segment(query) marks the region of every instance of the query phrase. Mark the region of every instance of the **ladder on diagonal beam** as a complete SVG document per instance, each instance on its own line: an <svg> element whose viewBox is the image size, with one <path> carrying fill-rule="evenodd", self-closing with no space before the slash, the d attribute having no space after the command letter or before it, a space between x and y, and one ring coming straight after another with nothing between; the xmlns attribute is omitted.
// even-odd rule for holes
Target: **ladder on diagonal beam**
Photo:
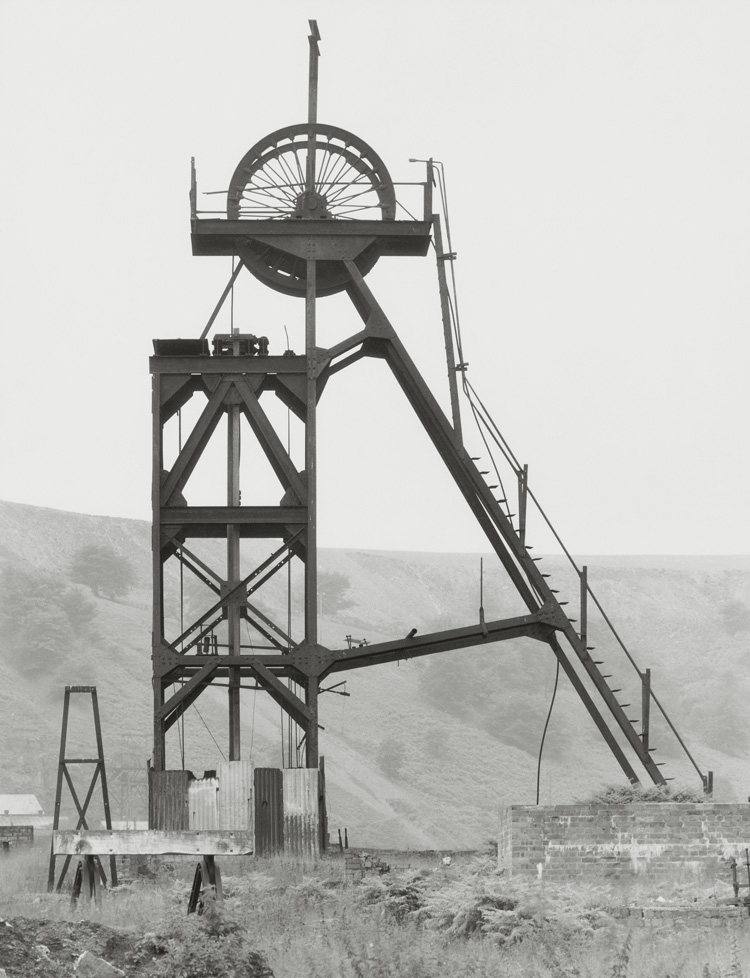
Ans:
<svg viewBox="0 0 750 978"><path fill-rule="evenodd" d="M98 782L101 789L106 829L112 829L97 692L96 686L66 686L64 699L53 825L53 833L59 829L63 790L66 783L77 812L76 829L89 829L86 816ZM67 757L67 745L70 699L72 694L90 695L92 707L96 745L96 757ZM106 886L107 880L99 857L95 857L95 875L90 872L86 873L79 864L74 882L74 891L82 882L94 892L98 890L98 880ZM72 856L65 856L58 880L55 884L55 866L54 835L51 845L48 879L48 892L60 891L69 868ZM91 770L90 780L82 802L76 789L70 766L87 767ZM117 885L116 856L110 855L110 879L112 887Z"/></svg>

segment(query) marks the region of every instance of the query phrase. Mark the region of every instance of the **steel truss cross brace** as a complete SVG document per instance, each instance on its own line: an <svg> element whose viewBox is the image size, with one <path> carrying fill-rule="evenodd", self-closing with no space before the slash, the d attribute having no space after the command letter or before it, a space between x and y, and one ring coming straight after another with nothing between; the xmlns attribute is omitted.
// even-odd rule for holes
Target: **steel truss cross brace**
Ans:
<svg viewBox="0 0 750 978"><path fill-rule="evenodd" d="M625 739L656 784L665 780L524 544L464 448L459 434L440 408L354 262L345 261L350 283L346 290L365 327L326 351L313 346L306 357L198 358L188 364L173 358L154 358L156 415L160 425L198 390L206 391L208 402L170 472L159 481L160 562L174 553L221 598L175 642L158 641L154 651L157 741L212 682L220 677L251 678L268 692L305 731L308 766L317 766L317 699L322 681L332 673L525 636L548 644L628 779L639 780L613 730L589 693L578 670L584 670ZM305 423L331 377L364 357L376 357L386 362L527 608L527 615L352 649L328 649L316 641L314 627L298 645L248 601L256 577L258 586L295 554L307 560L309 487L303 474L297 471L259 402L263 391L274 391ZM222 414L232 402L238 405L275 471L285 495L278 507L187 507L181 494ZM184 546L187 536L224 536L234 524L242 536L286 536L286 544L252 574L222 593L222 579ZM245 618L273 647L269 654L207 656L200 653L199 638L239 593ZM290 678L304 690L304 701L283 683ZM170 696L165 695L168 686L178 680L185 683ZM305 399L305 382L313 382L314 397ZM177 646L192 635L181 650Z"/></svg>

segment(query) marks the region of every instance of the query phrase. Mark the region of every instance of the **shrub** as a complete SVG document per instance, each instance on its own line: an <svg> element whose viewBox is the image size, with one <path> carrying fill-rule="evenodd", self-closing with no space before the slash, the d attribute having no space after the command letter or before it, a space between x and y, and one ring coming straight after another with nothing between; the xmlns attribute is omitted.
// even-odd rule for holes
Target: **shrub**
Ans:
<svg viewBox="0 0 750 978"><path fill-rule="evenodd" d="M130 562L119 554L112 547L91 544L80 548L73 556L70 566L70 576L73 581L89 586L96 597L101 591L112 600L129 592L136 582L134 570Z"/></svg>
<svg viewBox="0 0 750 978"><path fill-rule="evenodd" d="M146 935L138 944L131 958L132 964L141 964L151 957L150 974L155 978L275 978L263 954L251 945L238 904L232 900L220 905L209 895L205 895L203 914L188 917L178 916L176 911L167 914L164 932Z"/></svg>
<svg viewBox="0 0 750 978"><path fill-rule="evenodd" d="M662 785L644 786L640 784L608 785L582 799L577 799L576 804L605 805L618 805L651 802L675 803L679 802L700 803L705 802L705 796L698 790L687 788L675 789Z"/></svg>

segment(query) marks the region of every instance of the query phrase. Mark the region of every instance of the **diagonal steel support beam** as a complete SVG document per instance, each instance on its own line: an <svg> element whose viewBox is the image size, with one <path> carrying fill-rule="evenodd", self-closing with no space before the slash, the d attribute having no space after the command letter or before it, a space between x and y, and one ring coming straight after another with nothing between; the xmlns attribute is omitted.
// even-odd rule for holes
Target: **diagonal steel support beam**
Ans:
<svg viewBox="0 0 750 978"><path fill-rule="evenodd" d="M177 491L181 491L197 464L223 413L224 399L231 386L231 382L223 379L210 397L201 415L187 439L162 487L162 507L168 504L171 496Z"/></svg>
<svg viewBox="0 0 750 978"><path fill-rule="evenodd" d="M257 659L253 658L248 662L257 677L258 681L269 693L272 697L300 726L305 727L311 721L313 714L306 704L298 697L269 669Z"/></svg>
<svg viewBox="0 0 750 978"><path fill-rule="evenodd" d="M206 685L210 683L210 678L220 664L220 657L216 656L215 660L206 664L156 711L155 718L160 721L164 721L165 729L168 729L177 718L176 710L182 712L194 701Z"/></svg>
<svg viewBox="0 0 750 978"><path fill-rule="evenodd" d="M456 441L455 432L354 264L346 262L352 282L348 291L370 334L366 345L371 354L385 359L404 393L443 460L523 600L532 613L543 603L555 607L559 612L559 622L555 627L564 633L622 732L655 783L664 783L664 778L643 746L640 738L563 612L556 598L512 525L466 452ZM553 636L549 641L567 674L629 780L637 780L633 770L572 665L563 652L558 640Z"/></svg>
<svg viewBox="0 0 750 978"><path fill-rule="evenodd" d="M242 400L244 413L259 443L284 489L293 491L301 505L305 505L307 500L307 491L304 481L297 470L245 377L235 377L234 385Z"/></svg>
<svg viewBox="0 0 750 978"><path fill-rule="evenodd" d="M528 615L514 618L474 624L466 627L421 635L417 634L396 641L379 643L338 652L339 658L326 670L325 675L373 665L477 646L519 637L528 637L547 642L553 629L552 625L542 622L539 615Z"/></svg>

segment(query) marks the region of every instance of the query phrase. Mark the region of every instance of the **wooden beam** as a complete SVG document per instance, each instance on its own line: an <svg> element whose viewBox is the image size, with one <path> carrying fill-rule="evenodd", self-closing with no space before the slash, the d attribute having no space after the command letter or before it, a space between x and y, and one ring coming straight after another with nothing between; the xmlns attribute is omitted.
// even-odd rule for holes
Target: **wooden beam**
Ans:
<svg viewBox="0 0 750 978"><path fill-rule="evenodd" d="M249 855L253 853L252 831L204 830L185 831L171 830L101 830L81 831L65 830L53 832L53 851L55 855L65 856L112 855Z"/></svg>

